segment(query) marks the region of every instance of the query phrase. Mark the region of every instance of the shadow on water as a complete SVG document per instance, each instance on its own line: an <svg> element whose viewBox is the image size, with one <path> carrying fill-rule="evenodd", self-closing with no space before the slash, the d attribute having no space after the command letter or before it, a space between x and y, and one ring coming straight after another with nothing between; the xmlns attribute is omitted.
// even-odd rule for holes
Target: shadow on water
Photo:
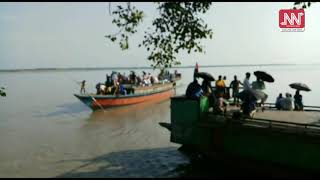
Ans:
<svg viewBox="0 0 320 180"><path fill-rule="evenodd" d="M55 178L84 178L88 177L99 178L104 177L108 178L113 177L123 178L126 177L130 178L145 177L149 178L170 177L203 177L284 177L309 177L315 175L307 172L303 172L297 169L292 169L282 166L259 162L249 161L241 159L236 159L230 160L218 158L216 159L207 159L196 154L188 155L181 152L174 147L164 147L166 148L161 148L133 150L129 150L117 152L113 152L90 159L77 159L61 161L57 163L74 162L79 162L82 164L69 171L59 175Z"/></svg>
<svg viewBox="0 0 320 180"><path fill-rule="evenodd" d="M177 150L177 148L171 147L166 147L164 148L147 149L137 150L129 150L117 152L113 152L108 154L99 156L92 159L72 160L65 160L68 161L79 161L84 164L77 167L68 172L62 174L58 176L58 178L73 177L77 177L81 178L88 177L175 177L179 175L179 172L176 171L178 167L189 162L188 158ZM64 163L64 161L59 163Z"/></svg>

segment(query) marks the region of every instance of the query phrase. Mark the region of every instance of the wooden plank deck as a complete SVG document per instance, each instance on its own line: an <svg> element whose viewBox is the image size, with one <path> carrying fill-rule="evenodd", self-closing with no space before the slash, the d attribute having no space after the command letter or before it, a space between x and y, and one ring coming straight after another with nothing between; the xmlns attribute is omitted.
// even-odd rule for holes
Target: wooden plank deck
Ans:
<svg viewBox="0 0 320 180"><path fill-rule="evenodd" d="M295 133L310 134L320 136L320 111L291 111L277 110L274 108L269 108L267 106L264 112L262 112L260 107L258 107L253 119L249 118L245 118L245 121L241 120L241 126L244 126L258 128L265 128L272 129L278 131L294 132ZM240 108L232 105L228 105L226 116L221 115L217 115L209 113L205 121L199 122L198 126L202 127L213 128L217 127L216 122L224 123L227 117L231 120L232 113L240 110Z"/></svg>
<svg viewBox="0 0 320 180"><path fill-rule="evenodd" d="M264 112L258 111L255 116L255 118L272 119L272 120L288 122L298 123L315 124L320 125L320 112L306 111L288 111L276 110L272 110L266 109Z"/></svg>

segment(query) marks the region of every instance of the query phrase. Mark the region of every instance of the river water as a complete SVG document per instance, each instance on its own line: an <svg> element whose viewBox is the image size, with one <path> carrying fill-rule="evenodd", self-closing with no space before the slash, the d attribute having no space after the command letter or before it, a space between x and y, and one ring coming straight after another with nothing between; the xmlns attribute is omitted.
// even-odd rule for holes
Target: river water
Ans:
<svg viewBox="0 0 320 180"><path fill-rule="evenodd" d="M0 97L0 177L170 177L178 175L176 169L182 165L190 163L189 158L177 151L178 145L170 142L170 132L159 126L158 122L170 122L170 100L157 103L150 103L135 105L119 108L107 109L106 112L99 110L93 112L72 95L79 92L79 86L75 81L87 80L87 91L95 92L95 83L105 81L105 74L111 72L107 70L93 70L91 71L44 71L22 72L0 72L0 85L6 87L7 97ZM305 105L320 105L320 84L316 81L320 74L319 65L296 65L294 66L260 66L238 67L219 67L201 68L198 70L209 72L216 78L220 75L227 75L227 84L230 83L234 75L238 75L238 79L243 80L245 73L263 69L275 77L275 83L266 83L266 92L269 96L268 102L274 102L278 94L288 92L295 93L287 84L294 82L303 82L310 86L312 92L302 92ZM178 69L182 74L182 79L178 83L177 94L183 94L188 84L192 80L193 68ZM149 69L145 69L146 72L157 73ZM127 74L130 70L118 70ZM141 70L135 70L140 74ZM252 82L256 77L252 76Z"/></svg>

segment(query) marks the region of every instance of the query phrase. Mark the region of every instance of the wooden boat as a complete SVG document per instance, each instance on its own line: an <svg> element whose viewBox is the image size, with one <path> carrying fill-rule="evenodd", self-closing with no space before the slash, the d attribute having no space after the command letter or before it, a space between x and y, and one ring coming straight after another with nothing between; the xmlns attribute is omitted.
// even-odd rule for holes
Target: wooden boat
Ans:
<svg viewBox="0 0 320 180"><path fill-rule="evenodd" d="M171 133L170 140L174 143L181 144L184 149L188 149L205 155L209 157L239 157L255 161L274 164L314 172L319 172L320 168L320 158L319 154L320 150L320 118L319 107L311 106L305 106L305 111L283 111L275 110L274 104L269 103L269 105L264 112L260 111L256 112L255 116L250 118L242 115L237 107L231 105L226 114L215 114L209 111L208 98L202 97L199 101L187 99L185 96L171 97L171 123L160 123L161 126L167 128Z"/></svg>
<svg viewBox="0 0 320 180"><path fill-rule="evenodd" d="M85 94L73 94L78 98L85 104L93 110L108 107L115 107L129 105L136 104L148 101L161 101L170 98L174 93L175 86L175 82L169 82L171 83L158 84L150 86L143 86L145 87L132 85L131 84L129 88L127 84L126 87L127 89L130 88L132 89L134 93L126 95L105 95Z"/></svg>

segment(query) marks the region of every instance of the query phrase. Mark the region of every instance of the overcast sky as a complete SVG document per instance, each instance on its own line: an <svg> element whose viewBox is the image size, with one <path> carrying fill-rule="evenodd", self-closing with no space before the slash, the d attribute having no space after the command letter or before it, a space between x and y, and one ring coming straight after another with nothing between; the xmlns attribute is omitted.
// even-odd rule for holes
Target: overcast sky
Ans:
<svg viewBox="0 0 320 180"><path fill-rule="evenodd" d="M148 54L143 48L137 48L138 42L142 42L143 32L151 23L152 18L158 15L152 2L132 3L146 11L146 18L140 28L141 32L131 37L129 51L121 51L119 46L104 37L105 35L115 33L117 29L111 22L113 17L109 15L108 2L104 3L100 2L93 3L83 2L34 2L24 3L12 2L8 3L0 2L0 69L59 67L108 67L149 66L150 62L146 59ZM285 3L270 2L266 3L245 3L219 2L213 4L209 11L202 17L213 30L213 38L203 41L206 50L205 54L194 53L188 54L182 52L179 56L183 65L194 65L196 61L203 65L287 63L320 63L320 3L312 4L310 8L305 10L305 32L280 32L278 25L278 15L279 9L293 8L293 2ZM111 9L115 8L118 3L112 3Z"/></svg>

